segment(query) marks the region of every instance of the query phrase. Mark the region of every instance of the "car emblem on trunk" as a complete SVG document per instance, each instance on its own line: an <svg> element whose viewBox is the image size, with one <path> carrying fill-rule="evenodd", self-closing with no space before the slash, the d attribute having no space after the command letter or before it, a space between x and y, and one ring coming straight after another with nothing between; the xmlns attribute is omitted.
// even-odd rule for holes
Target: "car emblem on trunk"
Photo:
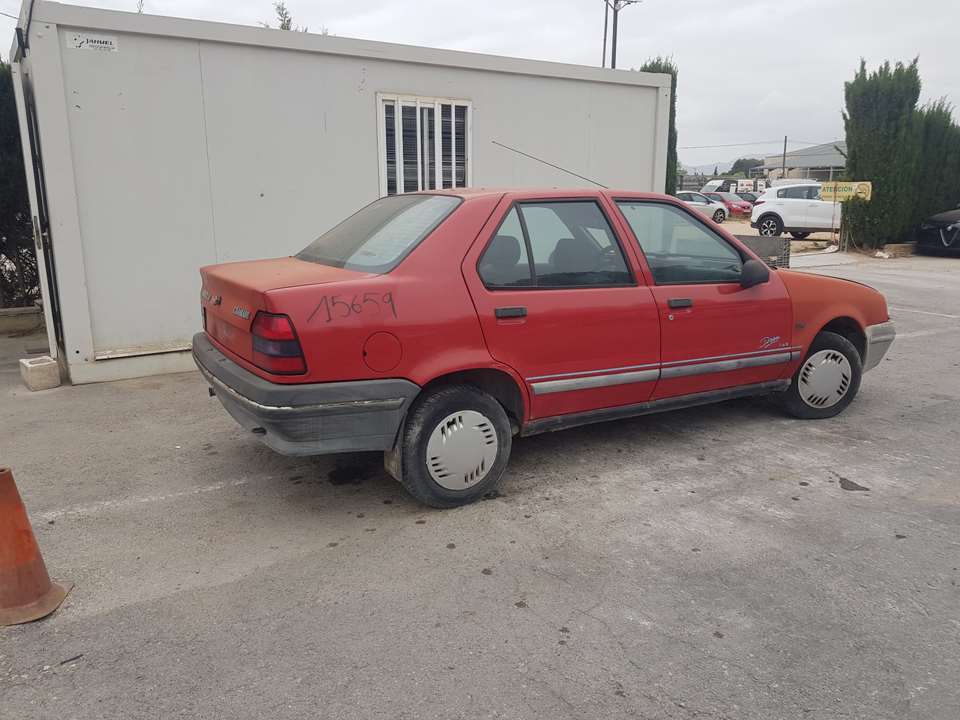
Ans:
<svg viewBox="0 0 960 720"><path fill-rule="evenodd" d="M250 315L250 311L247 309L240 306L233 307L233 314L243 319L248 319Z"/></svg>

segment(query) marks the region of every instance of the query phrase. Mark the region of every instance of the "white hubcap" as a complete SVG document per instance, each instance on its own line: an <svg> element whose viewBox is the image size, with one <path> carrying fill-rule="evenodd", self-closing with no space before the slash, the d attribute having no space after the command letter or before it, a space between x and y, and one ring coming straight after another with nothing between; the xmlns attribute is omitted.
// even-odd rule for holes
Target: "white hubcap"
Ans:
<svg viewBox="0 0 960 720"><path fill-rule="evenodd" d="M429 472L433 480L442 487L451 490L462 490L477 484L487 476L496 461L498 446L497 432L492 422L479 412L468 410L451 414L442 420L431 433L427 447L426 459Z"/></svg>
<svg viewBox="0 0 960 720"><path fill-rule="evenodd" d="M798 380L798 388L801 399L808 405L818 409L831 407L842 400L848 392L852 377L852 371L848 359L841 353L835 350L821 350L810 356L801 368Z"/></svg>

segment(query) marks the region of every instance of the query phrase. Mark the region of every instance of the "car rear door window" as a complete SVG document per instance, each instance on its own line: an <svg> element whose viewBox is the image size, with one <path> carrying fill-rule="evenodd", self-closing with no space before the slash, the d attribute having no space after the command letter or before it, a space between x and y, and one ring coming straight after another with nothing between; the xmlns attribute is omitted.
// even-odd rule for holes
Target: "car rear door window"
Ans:
<svg viewBox="0 0 960 720"><path fill-rule="evenodd" d="M617 204L631 228L646 258L656 284L683 284L739 282L743 261L739 251L688 213L674 206L656 202L621 200Z"/></svg>
<svg viewBox="0 0 960 720"><path fill-rule="evenodd" d="M478 263L478 271L486 287L528 287L549 288L633 285L633 279L611 226L596 201L541 201L518 204L510 210Z"/></svg>
<svg viewBox="0 0 960 720"><path fill-rule="evenodd" d="M517 208L513 207L506 216L481 258L478 267L479 274L485 285L490 288L531 287L534 285L532 271L529 261L524 235Z"/></svg>
<svg viewBox="0 0 960 720"><path fill-rule="evenodd" d="M777 194L778 198L785 199L808 199L808 186L799 186L797 187L789 187L779 190Z"/></svg>

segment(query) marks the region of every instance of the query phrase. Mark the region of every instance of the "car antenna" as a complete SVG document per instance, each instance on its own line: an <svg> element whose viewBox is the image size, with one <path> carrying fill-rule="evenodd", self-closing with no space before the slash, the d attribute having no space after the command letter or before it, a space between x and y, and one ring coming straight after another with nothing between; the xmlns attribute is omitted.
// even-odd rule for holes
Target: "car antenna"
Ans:
<svg viewBox="0 0 960 720"><path fill-rule="evenodd" d="M570 170L527 153L494 140L490 140L493 144L509 150L569 174L592 183L608 190L608 186L597 181L578 174Z"/></svg>

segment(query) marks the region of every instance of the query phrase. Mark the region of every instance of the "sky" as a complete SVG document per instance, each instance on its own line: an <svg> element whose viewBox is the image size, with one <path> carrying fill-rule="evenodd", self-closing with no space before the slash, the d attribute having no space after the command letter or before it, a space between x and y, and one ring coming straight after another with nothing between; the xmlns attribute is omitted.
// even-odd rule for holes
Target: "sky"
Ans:
<svg viewBox="0 0 960 720"><path fill-rule="evenodd" d="M942 98L960 104L960 0L644 0L621 11L618 68L637 68L654 55L671 56L679 68L678 105L679 158L688 167L728 163L740 156L759 157L781 151L784 136L790 138L790 149L842 139L843 83L854 75L862 57L871 68L886 60L907 62L919 55L923 89L921 102ZM380 0L286 0L296 23L318 33L324 27L333 35L597 66L601 63L604 0ZM246 24L274 20L271 0L143 0L146 13ZM136 0L66 0L72 4L135 11ZM6 59L16 21L0 15L0 52ZM0 0L0 12L18 15L20 0Z"/></svg>

